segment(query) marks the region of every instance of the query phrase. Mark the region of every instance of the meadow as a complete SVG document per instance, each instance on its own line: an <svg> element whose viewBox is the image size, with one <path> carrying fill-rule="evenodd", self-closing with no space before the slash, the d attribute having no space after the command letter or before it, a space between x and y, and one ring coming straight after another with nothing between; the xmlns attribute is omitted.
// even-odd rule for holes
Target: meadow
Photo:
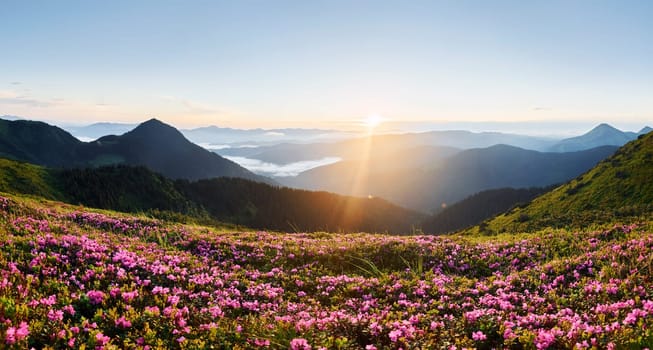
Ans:
<svg viewBox="0 0 653 350"><path fill-rule="evenodd" d="M237 232L211 227L189 225L14 196L4 195L0 200L0 344L11 349L39 348L56 349L241 349L265 347L279 349L425 349L502 348L527 349L573 348L637 349L653 345L653 332L649 327L653 319L653 236L650 223L602 226L577 232L562 229L486 237L395 236L372 234Z"/></svg>

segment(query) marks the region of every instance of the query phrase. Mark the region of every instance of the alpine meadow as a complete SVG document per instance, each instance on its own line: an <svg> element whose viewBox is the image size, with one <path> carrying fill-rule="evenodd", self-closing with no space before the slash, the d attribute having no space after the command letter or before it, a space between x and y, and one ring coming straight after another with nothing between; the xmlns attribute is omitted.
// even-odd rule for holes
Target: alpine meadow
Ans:
<svg viewBox="0 0 653 350"><path fill-rule="evenodd" d="M522 2L514 0L484 1L297 1L293 0L209 1L115 1L109 2L8 0L0 4L0 204L0 349L130 349L449 350L472 349L648 349L653 347L653 89L653 3L635 0Z"/></svg>

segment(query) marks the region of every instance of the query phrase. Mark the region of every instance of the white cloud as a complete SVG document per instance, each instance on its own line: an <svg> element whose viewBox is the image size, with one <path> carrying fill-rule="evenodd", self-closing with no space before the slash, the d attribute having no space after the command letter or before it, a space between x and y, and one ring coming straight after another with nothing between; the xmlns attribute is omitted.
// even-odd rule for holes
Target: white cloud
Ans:
<svg viewBox="0 0 653 350"><path fill-rule="evenodd" d="M286 135L282 132L278 132L270 131L265 133L266 136L274 136L281 137Z"/></svg>
<svg viewBox="0 0 653 350"><path fill-rule="evenodd" d="M196 143L200 146L208 150L219 150L232 148L232 146L224 144L203 143Z"/></svg>
<svg viewBox="0 0 653 350"><path fill-rule="evenodd" d="M20 94L14 91L8 90L0 90L0 105L4 104L13 105L19 105L31 107L50 107L56 104L51 101L43 100L32 98L23 94Z"/></svg>
<svg viewBox="0 0 653 350"><path fill-rule="evenodd" d="M223 156L226 158L235 162L249 170L260 175L275 176L281 177L284 176L296 176L302 172L321 166L332 164L341 161L341 158L337 157L327 157L315 160L303 161L280 165L272 163L264 162L260 160L233 156Z"/></svg>

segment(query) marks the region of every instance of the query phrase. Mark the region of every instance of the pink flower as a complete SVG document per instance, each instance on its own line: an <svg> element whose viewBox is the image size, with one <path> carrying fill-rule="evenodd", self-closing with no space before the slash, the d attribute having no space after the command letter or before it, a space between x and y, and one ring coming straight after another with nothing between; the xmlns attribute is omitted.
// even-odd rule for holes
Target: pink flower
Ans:
<svg viewBox="0 0 653 350"><path fill-rule="evenodd" d="M97 333L95 337L96 339L96 343L98 346L102 346L108 344L108 343L110 340L111 339L107 336L103 335L103 333L99 332L101 333Z"/></svg>
<svg viewBox="0 0 653 350"><path fill-rule="evenodd" d="M105 294L101 291L92 290L92 291L87 292L87 296L90 300L91 304L96 304L94 305L101 304L105 298Z"/></svg>
<svg viewBox="0 0 653 350"><path fill-rule="evenodd" d="M266 339L255 339L254 342L255 345L261 347L269 347L270 345L270 341Z"/></svg>
<svg viewBox="0 0 653 350"><path fill-rule="evenodd" d="M15 333L16 340L19 341L20 341L26 338L29 333L28 325L27 322L23 321L24 322L21 322L18 328Z"/></svg>
<svg viewBox="0 0 653 350"><path fill-rule="evenodd" d="M482 341L487 339L487 337L482 331L472 332L472 339L476 341Z"/></svg>
<svg viewBox="0 0 653 350"><path fill-rule="evenodd" d="M63 307L62 310L72 316L76 315L75 314L75 310L73 306L71 305L67 305Z"/></svg>
<svg viewBox="0 0 653 350"><path fill-rule="evenodd" d="M14 327L9 327L6 331L5 342L10 345L14 344L17 340L16 339L15 332L16 334L16 328Z"/></svg>
<svg viewBox="0 0 653 350"><path fill-rule="evenodd" d="M178 304L180 299L179 297L175 295L170 295L172 296L168 296L167 300L169 304L170 304L174 306Z"/></svg>
<svg viewBox="0 0 653 350"><path fill-rule="evenodd" d="M399 330L393 330L389 332L389 337L392 342L396 342L398 339L402 334L403 333Z"/></svg>
<svg viewBox="0 0 653 350"><path fill-rule="evenodd" d="M133 290L135 291L127 292L123 292L122 295L122 299L128 303L132 301L134 299L139 295L137 290Z"/></svg>
<svg viewBox="0 0 653 350"><path fill-rule="evenodd" d="M294 338L290 343L290 349L293 350L310 350L311 348L306 339L300 338Z"/></svg>
<svg viewBox="0 0 653 350"><path fill-rule="evenodd" d="M115 321L115 325L120 328L128 328L132 326L131 322L128 320L123 316L120 317L120 318Z"/></svg>
<svg viewBox="0 0 653 350"><path fill-rule="evenodd" d="M537 335L535 339L535 345L538 350L541 349L547 349L552 345L555 343L556 337L554 333L546 330L539 330Z"/></svg>
<svg viewBox="0 0 653 350"><path fill-rule="evenodd" d="M50 310L47 315L47 316L49 320L54 322L63 320L63 311L59 310Z"/></svg>

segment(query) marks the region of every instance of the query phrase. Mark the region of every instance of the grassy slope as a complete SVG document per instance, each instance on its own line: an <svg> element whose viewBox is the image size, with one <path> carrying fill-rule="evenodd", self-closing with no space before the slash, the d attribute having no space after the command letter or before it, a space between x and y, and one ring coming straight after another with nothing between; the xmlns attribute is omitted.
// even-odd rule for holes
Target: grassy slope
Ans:
<svg viewBox="0 0 653 350"><path fill-rule="evenodd" d="M442 234L454 232L476 225L484 221L508 210L513 207L521 205L546 192L552 188L552 186L547 188L504 188L482 191L454 204L431 216L421 223L423 232L431 234Z"/></svg>
<svg viewBox="0 0 653 350"><path fill-rule="evenodd" d="M65 200L63 193L55 187L55 179L49 171L42 167L26 163L0 158L0 191L17 194L25 194L38 196L49 199L61 200Z"/></svg>
<svg viewBox="0 0 653 350"><path fill-rule="evenodd" d="M143 167L118 166L88 169L50 169L10 160L0 159L0 191L17 194L35 195L64 202L127 212L146 212L157 217L173 219L185 222L199 222L207 224L220 224L227 222L253 228L298 231L320 231L324 230L354 232L360 231L375 232L410 233L413 224L423 220L423 215L397 206L379 199L355 198L326 193L294 190L276 187L237 178L221 178L196 182L180 181L174 182Z"/></svg>
<svg viewBox="0 0 653 350"><path fill-rule="evenodd" d="M538 197L525 207L517 208L484 223L468 232L474 233L487 233L529 231L550 227L583 227L592 224L614 221L638 221L650 218L653 210L653 132L623 146L611 157L603 161L590 171L542 196Z"/></svg>
<svg viewBox="0 0 653 350"><path fill-rule="evenodd" d="M653 262L648 255L653 244L650 228L616 227L605 231L573 233L563 230L548 230L537 234L475 238L418 236L404 237L363 234L345 235L328 233L298 234L217 231L213 228L183 225L111 212L75 208L69 205L0 194L0 272L12 288L0 287L0 307L6 321L0 324L0 344L19 349L48 345L54 348L105 346L105 350L137 347L138 341L155 349L193 349L218 344L223 348L255 349L266 343L273 349L287 349L300 338L314 348L363 349L370 344L379 349L464 347L469 348L571 348L580 343L593 341L597 348L642 348L653 344L653 333L647 325L653 320L653 313L642 312L651 308ZM7 330L24 322L30 332L11 346ZM616 323L621 327L592 333ZM72 331L92 323L96 324L81 332Z"/></svg>

